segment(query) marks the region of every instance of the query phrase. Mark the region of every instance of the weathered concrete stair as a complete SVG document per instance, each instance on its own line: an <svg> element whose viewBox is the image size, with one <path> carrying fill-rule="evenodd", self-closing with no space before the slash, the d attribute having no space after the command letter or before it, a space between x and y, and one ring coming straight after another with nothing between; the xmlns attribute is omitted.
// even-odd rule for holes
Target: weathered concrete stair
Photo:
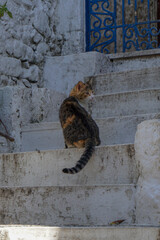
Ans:
<svg viewBox="0 0 160 240"><path fill-rule="evenodd" d="M112 71L116 72L121 71L136 70L140 70L146 68L154 68L160 66L160 49L152 49L154 50L140 51L130 52L126 53L112 54L109 55L109 58L112 63Z"/></svg>
<svg viewBox="0 0 160 240"><path fill-rule="evenodd" d="M118 116L123 116L134 115L152 113L160 112L160 89L153 89L149 90L136 91L120 93L113 94L101 95L97 95L95 96L95 100L94 102L90 104L89 108L94 118L104 118Z"/></svg>
<svg viewBox="0 0 160 240"><path fill-rule="evenodd" d="M119 185L79 186L66 186L60 187L56 186L48 187L29 187L17 188L19 187L11 188L0 188L1 202L0 210L3 217L0 221L4 224L22 224L39 225L62 226L100 226L107 225L116 219L126 219L126 224L132 224L135 220L135 202L134 197L135 193L135 189L134 185L123 185L117 184Z"/></svg>
<svg viewBox="0 0 160 240"><path fill-rule="evenodd" d="M14 228L0 227L0 236L2 239L13 240L44 239L89 240L93 239L108 240L112 239L119 240L140 240L148 239L159 240L160 234L159 227L130 226L136 224L136 218L135 211L136 205L135 200L136 184L139 170L135 163L134 152L134 146L127 143L133 143L137 124L143 120L158 117L160 112L160 88L158 79L159 75L158 70L154 75L154 69L150 75L151 80L144 84L143 83L147 77L142 78L142 74L148 76L150 70L139 71L136 76L136 71L126 72L125 65L121 59L116 59L116 56L111 56L113 65L110 65L110 71L114 71L112 80L116 80L111 90L103 87L109 85L110 73L89 78L94 86L96 94L95 101L89 105L89 110L96 119L100 129L103 146L97 147L94 155L82 172L74 176L68 175L64 175L61 171L63 167L70 167L77 161L83 150L74 149L45 151L41 151L41 149L56 148L63 147L63 141L61 129L58 123L43 123L30 125L22 129L22 133L23 147L28 140L30 142L25 151L34 150L38 148L36 152L31 152L0 155L0 181L1 179L0 198L1 224L29 224L57 226L57 228L51 227L19 227L15 226ZM125 219L125 222L119 227L104 227L110 223L120 219ZM140 85L132 86L132 82L139 73ZM147 56L144 56L142 60L139 56L138 62L145 62L143 68L147 66ZM132 67L133 60L130 59L129 68L133 70ZM120 76L120 83L117 85L119 71L121 71ZM150 62L160 62L158 57L155 61L154 57ZM130 84L126 85L126 80L130 78ZM44 136L44 143L41 142ZM34 145L34 141L39 143ZM151 81L155 82L150 85ZM23 236L21 233L23 228Z"/></svg>
<svg viewBox="0 0 160 240"><path fill-rule="evenodd" d="M41 187L62 186L89 186L113 184L136 184L138 176L138 171L135 160L134 145L116 145L112 146L96 147L95 153L89 162L81 173L73 175L62 174L62 168L67 167L73 166L83 152L83 149L68 149L36 152L32 152L8 154L0 154L0 179L1 187L6 187L10 188L15 186L20 187L33 187L37 186Z"/></svg>
<svg viewBox="0 0 160 240"><path fill-rule="evenodd" d="M107 118L101 119L95 119L99 127L100 132L101 144L102 146L109 145L134 143L135 134L136 130L138 124L145 120L160 118L160 113L154 113L152 114L146 114L126 116L114 117ZM64 140L62 130L59 122L46 122L42 123L30 124L22 128L22 146L21 151L25 152L26 151L45 150L56 149L60 149L64 148Z"/></svg>
<svg viewBox="0 0 160 240"><path fill-rule="evenodd" d="M138 174L134 158L134 150L133 145L119 145L107 147L97 147L95 154L82 173L75 175L64 175L61 170L68 165L72 166L82 153L83 149L61 150L38 152L7 154L0 155L1 171L0 173L1 185L0 191L1 201L0 209L1 213L1 224L7 224L13 223L16 224L29 224L57 226L73 225L80 226L93 226L95 225L100 226L107 225L115 219L125 219L127 225L135 222L135 203L134 198L135 188L135 184L137 180Z"/></svg>
<svg viewBox="0 0 160 240"><path fill-rule="evenodd" d="M94 101L87 106L89 111L95 119L100 129L101 143L103 145L123 144L128 143L133 143L137 125L144 120L152 119L160 117L160 68L145 68L140 70L134 70L119 72L115 72L98 75L85 78L85 81L90 81L91 84L96 95ZM33 124L26 126L22 129L22 151L28 151L38 149L46 150L55 148L63 148L64 146L62 132L59 123L40 123L38 124ZM43 133L43 140L41 137Z"/></svg>
<svg viewBox="0 0 160 240"><path fill-rule="evenodd" d="M160 88L160 67L152 67L154 68L149 67L151 68L146 68L142 69L125 71L116 72L112 72L104 74L88 77L85 78L86 83L88 80L92 85L95 94L101 95L104 94L118 93L120 92L135 91L139 90L154 89Z"/></svg>

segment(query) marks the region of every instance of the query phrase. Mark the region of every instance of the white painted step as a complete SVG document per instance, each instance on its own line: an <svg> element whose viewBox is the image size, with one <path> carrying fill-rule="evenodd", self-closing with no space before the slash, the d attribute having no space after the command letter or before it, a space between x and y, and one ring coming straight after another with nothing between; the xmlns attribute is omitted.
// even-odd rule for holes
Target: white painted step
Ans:
<svg viewBox="0 0 160 240"><path fill-rule="evenodd" d="M121 117L114 117L103 119L94 119L99 127L100 132L101 146L107 145L122 144L134 143L134 140L137 127L138 124L145 120L160 118L160 113L158 114L146 114L129 116ZM60 124L61 123L55 122L41 122L43 123L30 124L22 128L22 134L21 132L22 140L22 145L21 152L30 151L35 151L36 149L43 150L48 150L55 149L64 148L64 139Z"/></svg>
<svg viewBox="0 0 160 240"><path fill-rule="evenodd" d="M156 113L160 112L160 89L152 89L150 90L146 90L129 92L113 94L103 95L99 95L95 96L94 101L90 102L89 104L89 108L91 115L92 113L93 118L103 118L119 116L125 116L152 113Z"/></svg>
<svg viewBox="0 0 160 240"><path fill-rule="evenodd" d="M101 75L93 76L86 78L85 77L85 81L90 81L91 84L95 94L98 95L115 93L131 91L140 90L152 89L156 88L160 88L160 68L158 67L156 68L150 68L138 70L125 71L121 72L114 72L108 73Z"/></svg>
<svg viewBox="0 0 160 240"><path fill-rule="evenodd" d="M9 225L4 226L0 226L0 239L3 240L159 240L160 232L160 227L138 226L133 226L127 227L129 226L113 227L95 227L97 226L89 227L55 227L33 226L25 226L21 225L19 226Z"/></svg>
<svg viewBox="0 0 160 240"><path fill-rule="evenodd" d="M61 127L59 122L42 122L40 123L29 124L26 126L22 127L21 138L22 144L21 150L22 152L40 150L46 150L57 149L61 149L65 148L64 143L64 139Z"/></svg>
<svg viewBox="0 0 160 240"><path fill-rule="evenodd" d="M128 53L112 54L108 54L108 55L96 52L90 52L68 55L69 56L46 57L44 68L44 87L51 89L55 91L62 92L66 94L69 94L71 88L79 81L83 81L84 77L91 76L104 73L126 71L142 69L147 68L151 68L160 66L160 49L154 49L156 50L139 51Z"/></svg>
<svg viewBox="0 0 160 240"><path fill-rule="evenodd" d="M134 145L116 145L114 146L96 147L95 152L90 160L83 170L77 174L72 175L64 174L61 170L66 167L70 167L74 166L76 162L80 157L84 149L72 149L48 151L37 152L33 152L9 154L0 154L0 187L12 187L16 186L23 187L32 187L37 186L41 187L46 186L80 186L78 185L86 186L90 186L112 184L127 184L136 183L138 175L138 170L136 166L135 158Z"/></svg>
<svg viewBox="0 0 160 240"><path fill-rule="evenodd" d="M0 188L0 209L1 215L0 224L18 224L56 226L91 226L95 225L102 226L107 225L116 219L125 219L127 224L132 224L135 220L135 201L134 197L135 193L135 185L118 185L106 185L84 186L39 187L26 187L20 188L16 187L12 188Z"/></svg>
<svg viewBox="0 0 160 240"><path fill-rule="evenodd" d="M98 125L100 130L100 135L102 143L100 144L105 145L126 144L132 143L133 145L135 138L135 134L137 129L137 125L141 123L143 121L151 119L155 119L160 118L160 113L154 114L146 114L136 115L126 116L114 117L103 119L98 119L97 122Z"/></svg>
<svg viewBox="0 0 160 240"><path fill-rule="evenodd" d="M160 65L160 49L152 49L152 50L128 52L128 53L109 54L108 56L110 60L112 63L112 69L111 71L116 72L123 71L136 70L140 69L149 68L159 67ZM110 70L110 68L108 69Z"/></svg>

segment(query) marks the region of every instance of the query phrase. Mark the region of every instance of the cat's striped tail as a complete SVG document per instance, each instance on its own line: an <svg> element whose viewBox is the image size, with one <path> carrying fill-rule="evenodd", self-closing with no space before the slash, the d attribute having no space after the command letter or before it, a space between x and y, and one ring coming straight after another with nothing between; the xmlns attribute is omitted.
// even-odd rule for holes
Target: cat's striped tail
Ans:
<svg viewBox="0 0 160 240"><path fill-rule="evenodd" d="M76 166L72 168L64 168L62 171L65 173L70 174L74 174L80 172L85 166L88 162L92 155L95 149L95 144L93 140L93 138L92 140L91 138L87 140L86 143L85 150L80 159L76 164Z"/></svg>

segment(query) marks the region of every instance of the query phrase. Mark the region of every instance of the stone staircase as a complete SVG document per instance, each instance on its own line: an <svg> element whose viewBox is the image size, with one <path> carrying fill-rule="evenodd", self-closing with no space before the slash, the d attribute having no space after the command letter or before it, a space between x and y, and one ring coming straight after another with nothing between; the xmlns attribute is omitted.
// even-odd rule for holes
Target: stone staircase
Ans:
<svg viewBox="0 0 160 240"><path fill-rule="evenodd" d="M21 130L21 152L0 154L0 180L1 184L0 191L0 223L5 226L0 226L0 239L11 240L26 240L31 239L36 240L40 239L47 240L53 239L92 240L109 240L113 239L118 240L144 240L160 240L160 228L152 224L146 225L142 222L137 226L135 193L139 170L135 160L134 139L137 126L142 121L160 117L160 64L160 52L156 50L139 53L112 55L108 56L96 53L89 53L72 56L46 59L46 63L44 71L45 87L53 93L53 90L62 97L68 94L69 88L83 78L91 82L95 93L95 100L86 106L99 125L102 144L96 150L92 158L82 172L73 176L62 174L62 168L73 166L82 153L84 149L64 149L64 142L55 107L51 113L53 122L46 118L43 122L26 124ZM121 225L115 226L109 224L117 220L125 220ZM60 87L65 78L65 86L60 93ZM88 64L94 63L90 73ZM96 65L100 61L102 65L97 70ZM79 64L77 67L76 58ZM80 76L77 72L81 72Z"/></svg>
<svg viewBox="0 0 160 240"><path fill-rule="evenodd" d="M100 129L101 141L101 145L106 145L134 143L134 139L137 126L141 121L158 118L160 117L160 67L151 66L150 68L143 68L140 70L126 70L122 72L116 72L115 67L109 71L114 70L114 72L104 73L106 74L97 75L85 78L85 81L91 81L95 95L94 101L87 106L88 110L95 119ZM26 151L38 149L48 150L55 148L64 148L63 138L59 122L43 122L41 123L33 124L23 127L22 132L22 151ZM43 139L40 138L43 131ZM51 78L49 82L53 82Z"/></svg>

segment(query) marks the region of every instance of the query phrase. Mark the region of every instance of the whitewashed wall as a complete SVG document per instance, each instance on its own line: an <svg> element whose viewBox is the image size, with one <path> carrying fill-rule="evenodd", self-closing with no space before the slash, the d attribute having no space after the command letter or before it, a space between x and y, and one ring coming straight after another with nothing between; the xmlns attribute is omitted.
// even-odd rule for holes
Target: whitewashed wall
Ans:
<svg viewBox="0 0 160 240"><path fill-rule="evenodd" d="M84 0L16 0L7 0L7 6L13 15L13 19L11 19L6 15L0 19L0 88L7 85L14 86L16 85L21 86L25 86L29 88L35 86L42 87L43 83L42 74L45 55L53 56L66 55L85 51L84 50L84 3L83 5ZM2 5L5 1L1 1Z"/></svg>
<svg viewBox="0 0 160 240"><path fill-rule="evenodd" d="M137 185L136 200L136 213L137 223L140 224L159 225L160 215L160 120L149 120L145 121L138 125L137 131L135 139L135 155L137 163L139 170L139 177Z"/></svg>

